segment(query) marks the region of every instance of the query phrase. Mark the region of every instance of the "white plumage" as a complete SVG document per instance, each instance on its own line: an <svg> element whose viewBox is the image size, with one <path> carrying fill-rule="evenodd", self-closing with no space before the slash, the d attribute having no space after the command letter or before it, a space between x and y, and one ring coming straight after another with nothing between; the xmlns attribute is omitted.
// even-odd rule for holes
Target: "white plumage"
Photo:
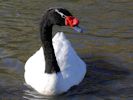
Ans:
<svg viewBox="0 0 133 100"><path fill-rule="evenodd" d="M86 71L86 64L81 60L72 47L70 43L66 38L63 32L58 32L54 37L52 41L53 41L53 44L56 57L57 61L61 71L57 75L56 73L48 74L44 73L45 69L44 55L42 47L32 56L29 58L25 65L25 73L24 75L26 83L36 90L41 94L46 95L55 95L60 94L69 90L72 86L77 85L82 81L85 75Z"/></svg>

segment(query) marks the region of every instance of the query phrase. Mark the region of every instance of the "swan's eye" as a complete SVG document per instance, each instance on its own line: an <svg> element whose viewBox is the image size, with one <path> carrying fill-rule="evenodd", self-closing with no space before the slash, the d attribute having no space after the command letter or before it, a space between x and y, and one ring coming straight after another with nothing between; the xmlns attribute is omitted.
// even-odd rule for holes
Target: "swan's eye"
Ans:
<svg viewBox="0 0 133 100"><path fill-rule="evenodd" d="M60 17L65 18L66 16L64 14Z"/></svg>

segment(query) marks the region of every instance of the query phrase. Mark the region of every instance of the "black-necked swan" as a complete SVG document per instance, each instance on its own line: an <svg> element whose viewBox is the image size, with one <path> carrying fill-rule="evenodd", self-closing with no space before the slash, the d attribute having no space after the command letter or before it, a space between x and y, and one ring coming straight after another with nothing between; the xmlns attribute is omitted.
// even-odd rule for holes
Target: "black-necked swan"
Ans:
<svg viewBox="0 0 133 100"><path fill-rule="evenodd" d="M25 82L38 92L43 95L55 95L63 93L68 91L72 86L77 85L82 81L85 75L86 71L86 65L80 58L72 47L69 41L65 36L63 32L57 32L53 39L52 38L52 28L54 25L65 26L69 26L72 28L78 30L76 31L81 31L80 27L78 27L79 21L76 17L73 17L71 13L67 10L63 8L50 8L52 9L47 10L46 14L43 17L40 28L40 36L42 43L42 47L34 54L28 59L25 65L25 72L24 74Z"/></svg>

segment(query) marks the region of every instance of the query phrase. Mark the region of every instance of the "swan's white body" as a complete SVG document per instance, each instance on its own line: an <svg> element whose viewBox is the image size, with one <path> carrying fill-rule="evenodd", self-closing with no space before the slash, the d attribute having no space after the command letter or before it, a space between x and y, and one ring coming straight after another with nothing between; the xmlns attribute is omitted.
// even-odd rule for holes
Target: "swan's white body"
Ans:
<svg viewBox="0 0 133 100"><path fill-rule="evenodd" d="M74 50L71 46L70 42L68 41L62 32L58 32L54 37L52 41L53 41L53 44L57 61L60 68L61 72L57 74L56 73L50 74L48 74L44 73L45 68L44 55L42 47L32 56L29 58L25 65L25 75L24 75L26 83L36 90L40 93L44 95L54 95L59 94L65 92L72 87L72 86L77 85L82 81L85 75L86 71L86 65L78 56Z"/></svg>

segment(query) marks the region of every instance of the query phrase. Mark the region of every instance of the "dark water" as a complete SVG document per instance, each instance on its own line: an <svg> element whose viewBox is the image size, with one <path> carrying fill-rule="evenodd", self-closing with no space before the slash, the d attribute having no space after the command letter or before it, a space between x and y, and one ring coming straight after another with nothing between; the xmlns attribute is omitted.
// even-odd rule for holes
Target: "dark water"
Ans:
<svg viewBox="0 0 133 100"><path fill-rule="evenodd" d="M0 0L0 100L22 100L26 99L33 100L133 100L133 1L131 0ZM67 36L72 43L73 46L78 53L86 63L88 72L82 83L78 86L74 87L66 93L59 96L49 97L45 96L41 96L31 89L27 88L24 83L23 72L24 74L24 64L29 57L37 50L40 48L39 31L39 25L42 16L45 10L50 7L64 7L70 10L73 14L79 18L82 26L86 29L86 33L76 33L69 28L63 27L64 28L56 27L55 26L53 34L59 31L64 31Z"/></svg>

